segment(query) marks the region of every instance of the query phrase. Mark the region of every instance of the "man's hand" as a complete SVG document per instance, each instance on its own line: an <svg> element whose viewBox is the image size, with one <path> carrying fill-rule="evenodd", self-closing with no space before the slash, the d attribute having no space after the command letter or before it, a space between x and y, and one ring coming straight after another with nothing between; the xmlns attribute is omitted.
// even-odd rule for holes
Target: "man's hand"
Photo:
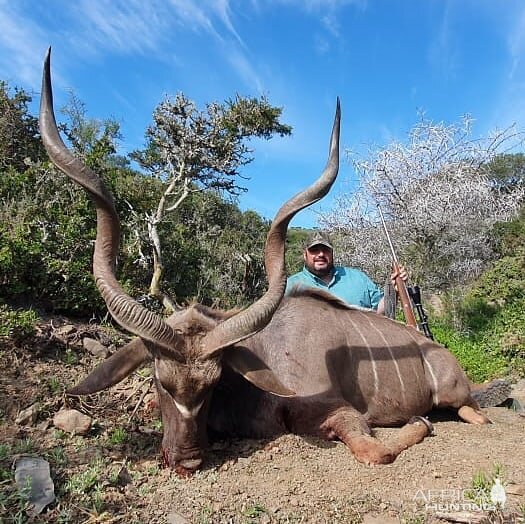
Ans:
<svg viewBox="0 0 525 524"><path fill-rule="evenodd" d="M404 266L394 266L391 273L390 278L395 289L398 293L398 289L395 280L400 277L406 284L408 280L408 274ZM384 296L378 304L377 313L385 315L385 309Z"/></svg>
<svg viewBox="0 0 525 524"><path fill-rule="evenodd" d="M394 266L391 273L390 278L396 290L397 291L398 291L396 283L396 279L401 278L406 284L408 280L408 274L404 266Z"/></svg>

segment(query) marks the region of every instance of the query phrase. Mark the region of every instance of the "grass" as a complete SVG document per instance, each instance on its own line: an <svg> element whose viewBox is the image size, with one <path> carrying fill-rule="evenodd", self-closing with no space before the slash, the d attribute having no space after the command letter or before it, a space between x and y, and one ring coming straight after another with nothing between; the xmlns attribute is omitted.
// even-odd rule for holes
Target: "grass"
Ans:
<svg viewBox="0 0 525 524"><path fill-rule="evenodd" d="M118 427L113 429L109 435L108 440L108 444L115 446L121 445L127 442L129 438L127 431L124 428Z"/></svg>
<svg viewBox="0 0 525 524"><path fill-rule="evenodd" d="M477 340L466 334L462 334L448 325L437 321L432 326L432 330L436 341L443 345L454 354L470 379L476 382L483 382L498 377L504 376L508 373L509 361L501 354L491 349L487 348L483 342Z"/></svg>
<svg viewBox="0 0 525 524"><path fill-rule="evenodd" d="M72 365L76 364L78 362L79 358L70 348L68 348L65 353L62 360L65 364Z"/></svg>
<svg viewBox="0 0 525 524"><path fill-rule="evenodd" d="M490 473L481 470L476 472L471 483L472 493L467 493L467 497L471 499L475 504L481 507L486 506L496 506L488 512L489 521L495 523L502 524L512 522L520 522L520 520L513 520L520 515L510 515L505 510L505 503L501 504L493 500L492 490L496 484L505 485L505 472L504 468L501 464L495 463ZM522 517L525 516L525 512L520 511L525 508L518 508L518 511L522 512Z"/></svg>
<svg viewBox="0 0 525 524"><path fill-rule="evenodd" d="M249 506L243 511L243 515L249 519L257 519L261 517L262 515L267 513L267 510L262 505L258 504L254 504L253 506Z"/></svg>
<svg viewBox="0 0 525 524"><path fill-rule="evenodd" d="M0 522L3 524L24 524L30 521L26 514L26 512L29 508L30 478L24 487L20 488L13 486L13 482L9 481L3 481L0 485ZM11 483L11 488L7 485ZM5 519L1 516L6 515Z"/></svg>
<svg viewBox="0 0 525 524"><path fill-rule="evenodd" d="M26 310L18 309L13 309L4 304L0 303L0 337L10 337L16 340L22 340L33 335L35 332L35 327L39 317L37 313L31 309Z"/></svg>
<svg viewBox="0 0 525 524"><path fill-rule="evenodd" d="M46 453L46 457L51 463L57 467L63 467L67 466L68 462L67 456L63 447L58 446L53 448Z"/></svg>
<svg viewBox="0 0 525 524"><path fill-rule="evenodd" d="M63 491L73 499L80 501L81 505L84 509L92 511L99 515L102 513L104 507L103 496L103 492L104 474L106 470L106 462L101 458L96 458L90 462L84 470L71 476L63 486Z"/></svg>
<svg viewBox="0 0 525 524"><path fill-rule="evenodd" d="M55 396L61 394L63 390L63 386L60 381L57 377L50 377L47 381L47 386L51 393L51 394Z"/></svg>
<svg viewBox="0 0 525 524"><path fill-rule="evenodd" d="M36 443L29 437L24 439L18 440L13 448L13 454L29 454L34 452L37 448Z"/></svg>

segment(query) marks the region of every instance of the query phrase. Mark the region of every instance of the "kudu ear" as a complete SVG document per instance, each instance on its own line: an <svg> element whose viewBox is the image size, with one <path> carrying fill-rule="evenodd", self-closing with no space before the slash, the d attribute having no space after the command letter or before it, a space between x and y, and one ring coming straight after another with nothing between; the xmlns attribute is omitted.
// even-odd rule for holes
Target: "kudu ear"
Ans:
<svg viewBox="0 0 525 524"><path fill-rule="evenodd" d="M241 346L237 346L234 348L224 350L222 357L223 362L227 364L236 372L240 374L247 380L259 388L263 390L279 396L286 397L296 396L295 392L284 386L268 366L255 355L246 348Z"/></svg>
<svg viewBox="0 0 525 524"><path fill-rule="evenodd" d="M108 388L116 384L128 376L151 356L144 343L141 338L137 338L124 346L109 358L104 361L76 386L66 392L70 395L86 395L98 392Z"/></svg>

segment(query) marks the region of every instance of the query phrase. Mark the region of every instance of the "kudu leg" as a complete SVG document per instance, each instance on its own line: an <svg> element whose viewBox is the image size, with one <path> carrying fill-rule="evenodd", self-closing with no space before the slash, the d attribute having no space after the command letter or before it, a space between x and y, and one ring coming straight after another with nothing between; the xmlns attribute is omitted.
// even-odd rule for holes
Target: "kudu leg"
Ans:
<svg viewBox="0 0 525 524"><path fill-rule="evenodd" d="M433 427L429 420L422 417L417 416L414 417L404 426L397 433L395 437L388 441L387 446L396 457L403 451L416 444L421 442L426 437L433 433Z"/></svg>
<svg viewBox="0 0 525 524"><path fill-rule="evenodd" d="M350 409L341 409L326 419L321 428L329 439L337 438L346 444L358 461L368 465L377 464L387 464L393 462L400 453L409 447L420 442L432 432L432 427L428 421L424 421L421 417L415 417L399 431L398 435L385 444L373 437L370 433L370 429L360 414Z"/></svg>
<svg viewBox="0 0 525 524"><path fill-rule="evenodd" d="M480 410L472 406L468 405L463 405L458 410L458 416L466 422L479 425L484 424L492 424L491 420L486 417Z"/></svg>

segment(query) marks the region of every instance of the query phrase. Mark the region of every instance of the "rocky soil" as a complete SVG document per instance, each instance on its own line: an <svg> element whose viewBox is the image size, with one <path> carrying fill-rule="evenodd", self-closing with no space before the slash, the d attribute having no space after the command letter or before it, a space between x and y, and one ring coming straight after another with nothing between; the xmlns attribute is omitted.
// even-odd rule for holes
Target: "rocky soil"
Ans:
<svg viewBox="0 0 525 524"><path fill-rule="evenodd" d="M26 342L0 341L0 522L145 523L387 523L476 522L525 522L525 417L505 406L485 410L494 423L487 426L472 426L459 421L453 413L431 413L436 434L401 454L392 465L370 467L357 463L343 444L286 434L272 440L230 440L211 443L203 470L186 479L160 466L161 428L148 370L141 371L109 391L78 401L65 397L64 390L80 378L111 350L125 339L118 332L89 325L69 325L63 318L43 323L37 337ZM13 478L12 464L21 455L41 456L49 461L57 499L39 515L29 518ZM80 436L60 430L52 423L55 415L64 407L75 409L91 417L91 424ZM496 476L501 477L507 497L503 510L483 511L476 507ZM398 429L379 429L375 435L385 440ZM85 337L101 343L102 347L84 342ZM31 407L25 418L19 416L23 410Z"/></svg>

